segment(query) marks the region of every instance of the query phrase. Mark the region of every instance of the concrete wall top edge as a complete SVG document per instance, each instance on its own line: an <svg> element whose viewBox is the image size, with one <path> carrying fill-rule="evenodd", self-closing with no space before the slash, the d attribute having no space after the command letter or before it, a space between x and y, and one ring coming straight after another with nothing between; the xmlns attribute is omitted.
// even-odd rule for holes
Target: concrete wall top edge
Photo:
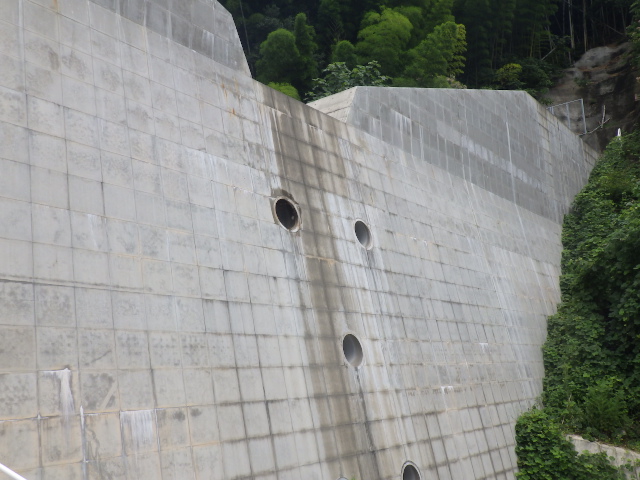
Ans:
<svg viewBox="0 0 640 480"><path fill-rule="evenodd" d="M597 153L526 92L458 89L419 89L388 87L356 87L309 104L309 105L420 159L446 169L451 174L459 176L533 212L559 222L597 158ZM582 152L580 158L564 158L563 152L558 150L553 138L562 138L563 143ZM535 140L541 135L546 141L537 145ZM503 181L488 181L505 174ZM556 183L548 182L551 177Z"/></svg>
<svg viewBox="0 0 640 480"><path fill-rule="evenodd" d="M141 25L161 36L176 42L239 72L251 76L238 34L230 13L216 0L87 0L94 5L115 13L136 24ZM62 14L81 15L84 10L82 0L73 2L62 2L60 9ZM105 15L99 8L91 7L88 13L92 19L101 20Z"/></svg>
<svg viewBox="0 0 640 480"><path fill-rule="evenodd" d="M465 107L464 102L472 99L482 108L490 97L497 99L481 116L481 121L486 120L488 112L493 123L502 121L506 124L510 115L520 119L524 114L532 119L540 114L553 129L567 128L524 92L444 89L425 89L354 87L354 88L310 104L308 108L314 108L424 160L444 167L452 174L460 176L494 193L536 213L558 221L568 206L566 198L560 201L562 207L558 208L557 198L550 199L549 192L540 188L543 176L549 174L567 184L559 172L532 172L526 156L540 152L527 152L527 146L516 140L516 147L512 153L511 166L503 165L497 168L517 171L512 185L487 183L488 170L496 167L495 161L475 158L477 152L467 152L468 145L459 145L457 139L442 138L439 131L431 141L440 137L442 145L437 147L444 154L448 148L453 148L460 161L444 162L424 151L425 132L438 130L425 125L425 118L430 112L439 124L459 127L469 122L469 118L438 118L438 104L440 109L458 106L461 112ZM250 80L250 73L238 34L228 11L216 0L87 0L94 5L87 13L92 23L108 25L106 11L114 12L123 18L150 29L149 41L159 51L171 49L161 38L174 42L229 68ZM485 142L478 142L470 149L482 151L480 156L492 155L492 150L504 148L504 138L487 138ZM583 164L591 165L596 154L584 145L584 158L576 166L580 177L584 176ZM307 107L292 100L287 110ZM554 170L556 166L538 162L537 166L547 170ZM576 192L569 181L568 193L571 198ZM261 95L265 97L272 96L263 87ZM516 131L516 137L527 133ZM158 35L156 40L151 32Z"/></svg>

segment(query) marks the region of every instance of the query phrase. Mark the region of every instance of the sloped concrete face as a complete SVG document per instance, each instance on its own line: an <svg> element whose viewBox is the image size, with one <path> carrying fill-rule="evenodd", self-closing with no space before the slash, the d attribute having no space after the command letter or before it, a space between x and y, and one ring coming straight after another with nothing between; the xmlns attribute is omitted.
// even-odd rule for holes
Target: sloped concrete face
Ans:
<svg viewBox="0 0 640 480"><path fill-rule="evenodd" d="M343 104L340 121L251 80L230 17L216 1L1 0L0 11L0 461L31 479L376 479L503 479L515 477L514 421L539 396L543 374L540 347L545 337L545 320L559 301L560 219L594 163L594 153L527 96L521 93L357 88Z"/></svg>

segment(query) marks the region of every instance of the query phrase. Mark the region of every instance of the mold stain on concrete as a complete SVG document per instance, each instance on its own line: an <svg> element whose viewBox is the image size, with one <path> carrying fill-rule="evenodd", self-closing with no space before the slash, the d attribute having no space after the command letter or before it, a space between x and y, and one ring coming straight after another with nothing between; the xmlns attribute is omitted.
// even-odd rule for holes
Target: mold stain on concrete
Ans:
<svg viewBox="0 0 640 480"><path fill-rule="evenodd" d="M339 297L334 297L336 285L326 279L326 272L341 270L341 263L335 258L317 255L318 247L314 232L300 232L293 237L296 262L301 262L298 269L304 276L299 280L300 284L307 283L310 296L310 315L316 325L303 322L305 329L304 336L309 365L319 369L307 383L313 391L308 392L309 397L325 403L331 399L327 388L349 397L355 394L359 399L358 403L350 402L348 410L339 414L349 416L347 423L356 426L364 416L364 437L355 443L365 446L356 452L356 458L372 456L368 461L358 461L361 471L352 473L358 478L381 478L375 454L375 449L367 417L366 406L358 371L346 366L339 345L343 336L333 314L344 309ZM290 179L286 176L288 172L298 170L304 160L285 155L281 148L282 142L291 142L291 138L282 136L281 131L291 130L291 125L305 127L301 119L274 115L271 130L279 179L282 187L272 189L272 197L283 196L296 200L286 187ZM353 433L343 428L322 427L326 425L336 425L328 409L320 408L316 412L319 417L320 434L323 444L322 452L333 452L342 445L353 444ZM308 218L307 225L326 221L326 212L301 204L301 214ZM334 156L334 164L342 176L346 171L341 157ZM327 457L322 461L340 460L344 457L339 450L336 459ZM353 391L353 382L348 381L349 375L356 379L357 391ZM336 251L338 247L334 242L331 251ZM278 121L286 118L286 126ZM361 411L353 412L354 407ZM346 273L342 272L341 277L345 277ZM345 191L336 194L345 195ZM354 242L353 248L359 248ZM339 287L348 290L348 286Z"/></svg>

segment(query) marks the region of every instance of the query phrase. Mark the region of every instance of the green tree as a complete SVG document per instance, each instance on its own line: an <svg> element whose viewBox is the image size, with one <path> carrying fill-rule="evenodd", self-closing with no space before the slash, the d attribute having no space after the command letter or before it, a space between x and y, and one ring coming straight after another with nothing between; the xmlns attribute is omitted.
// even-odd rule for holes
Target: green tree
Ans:
<svg viewBox="0 0 640 480"><path fill-rule="evenodd" d="M447 76L454 79L463 74L466 64L466 58L465 53L467 52L466 27L462 24L456 24L457 28L455 34L455 42L450 60L448 58Z"/></svg>
<svg viewBox="0 0 640 480"><path fill-rule="evenodd" d="M463 81L475 86L488 83L492 78L492 55L490 38L493 27L493 20L495 13L490 4L490 0L458 0L455 6L454 13L457 21L465 25L466 29L468 48L467 56L468 60Z"/></svg>
<svg viewBox="0 0 640 480"><path fill-rule="evenodd" d="M386 5L386 0L342 0L342 18L345 30L345 39L355 42L358 32L362 27L362 23L368 12L375 11L380 11L381 8Z"/></svg>
<svg viewBox="0 0 640 480"><path fill-rule="evenodd" d="M514 15L512 42L514 49L513 53L518 56L525 57L534 57L541 58L543 54L548 52L551 48L549 43L550 39L549 25L551 16L555 13L557 6L556 0L517 0Z"/></svg>
<svg viewBox="0 0 640 480"><path fill-rule="evenodd" d="M410 21L403 15L391 9L383 9L382 13L372 12L366 14L362 24L363 27L358 34L359 41L356 46L356 52L361 63L373 61L378 61L383 74L396 77L402 70L403 62L402 55L411 35L412 26Z"/></svg>
<svg viewBox="0 0 640 480"><path fill-rule="evenodd" d="M490 9L493 14L492 23L492 27L489 32L489 45L491 57L491 64L492 68L496 68L502 61L508 52L508 48L511 42L512 31L516 6L516 0L490 0Z"/></svg>
<svg viewBox="0 0 640 480"><path fill-rule="evenodd" d="M416 46L419 42L423 40L427 33L427 24L423 9L416 6L400 6L393 9L395 11L403 15L410 21L412 26L411 35L406 47L410 49Z"/></svg>
<svg viewBox="0 0 640 480"><path fill-rule="evenodd" d="M453 0L433 0L432 4L426 12L426 31L433 31L436 26L448 22L454 22L456 17L452 14L453 4Z"/></svg>
<svg viewBox="0 0 640 480"><path fill-rule="evenodd" d="M339 42L335 45L331 59L332 63L336 63L341 62L345 64L347 68L352 69L357 65L357 57L355 52L355 48L352 43L346 40L344 40Z"/></svg>
<svg viewBox="0 0 640 480"><path fill-rule="evenodd" d="M433 0L387 0L384 4L385 6L393 8L404 7L417 7L425 11L431 7Z"/></svg>
<svg viewBox="0 0 640 480"><path fill-rule="evenodd" d="M332 45L344 38L345 32L342 16L342 9L340 0L321 0L318 9L318 31L322 39L325 46Z"/></svg>
<svg viewBox="0 0 640 480"><path fill-rule="evenodd" d="M299 101L301 100L297 89L290 84L285 83L281 83L269 82L268 86Z"/></svg>
<svg viewBox="0 0 640 480"><path fill-rule="evenodd" d="M313 26L308 25L307 20L307 15L303 13L299 13L295 18L294 29L295 42L300 54L303 56L311 57L316 51L318 47L315 41L315 30Z"/></svg>
<svg viewBox="0 0 640 480"><path fill-rule="evenodd" d="M503 66L496 71L496 82L500 88L509 90L522 88L523 84L520 80L520 76L522 72L522 65L515 63L510 63Z"/></svg>
<svg viewBox="0 0 640 480"><path fill-rule="evenodd" d="M551 79L555 76L558 69L551 64L534 57L520 59L519 62L523 69L520 78L523 83L523 89L535 97L538 98L548 91L552 87L555 82Z"/></svg>
<svg viewBox="0 0 640 480"><path fill-rule="evenodd" d="M315 42L315 29L307 24L307 16L303 13L299 13L295 18L294 30L295 44L298 50L300 57L300 63L298 66L298 73L295 80L297 87L306 90L311 87L311 82L318 74L317 63L314 56L318 48Z"/></svg>
<svg viewBox="0 0 640 480"><path fill-rule="evenodd" d="M618 432L630 426L626 401L624 397L624 390L619 379L610 377L606 377L598 380L595 384L591 385L587 391L584 401L583 416L584 423L588 426L589 433L593 432L600 436L608 438L614 438Z"/></svg>
<svg viewBox="0 0 640 480"><path fill-rule="evenodd" d="M237 27L239 36L242 42L249 65L254 73L256 61L260 58L260 44L267 39L268 34L280 28L291 30L293 26L293 18L284 13L280 7L273 3L266 5L260 2L255 2L248 0L228 0L225 5L227 9L231 12Z"/></svg>
<svg viewBox="0 0 640 480"><path fill-rule="evenodd" d="M256 62L257 79L263 83L267 84L270 82L293 84L295 86L298 82L300 67L302 59L296 44L294 34L282 28L270 33L267 38L260 46L260 60Z"/></svg>
<svg viewBox="0 0 640 480"><path fill-rule="evenodd" d="M464 63L462 54L466 46L464 25L457 25L453 22L447 22L438 26L415 48L408 52L408 65L403 74L402 85L422 87L448 87L447 77L452 77L459 73Z"/></svg>
<svg viewBox="0 0 640 480"><path fill-rule="evenodd" d="M389 82L390 78L381 74L378 63L373 61L365 65L357 65L354 69L349 69L344 62L331 63L323 71L324 74L322 78L314 79L313 91L307 93L307 97L312 101L343 91L356 86L384 86Z"/></svg>

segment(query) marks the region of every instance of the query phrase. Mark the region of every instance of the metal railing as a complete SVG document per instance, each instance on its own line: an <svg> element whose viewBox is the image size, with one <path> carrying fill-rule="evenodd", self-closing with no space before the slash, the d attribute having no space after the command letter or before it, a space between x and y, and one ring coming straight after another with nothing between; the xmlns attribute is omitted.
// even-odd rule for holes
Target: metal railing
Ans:
<svg viewBox="0 0 640 480"><path fill-rule="evenodd" d="M571 107L574 104L579 104L580 111L579 116L581 116L582 123L583 129L581 135L587 134L587 128L585 116L585 112L583 98L567 102L566 102L548 107L547 108L551 113L561 119L566 119L567 124L569 129L573 130L572 124L571 113ZM562 116L564 113L564 117Z"/></svg>
<svg viewBox="0 0 640 480"><path fill-rule="evenodd" d="M7 467L0 463L0 472L1 472L5 474L15 480L26 480L25 478L13 471Z"/></svg>

